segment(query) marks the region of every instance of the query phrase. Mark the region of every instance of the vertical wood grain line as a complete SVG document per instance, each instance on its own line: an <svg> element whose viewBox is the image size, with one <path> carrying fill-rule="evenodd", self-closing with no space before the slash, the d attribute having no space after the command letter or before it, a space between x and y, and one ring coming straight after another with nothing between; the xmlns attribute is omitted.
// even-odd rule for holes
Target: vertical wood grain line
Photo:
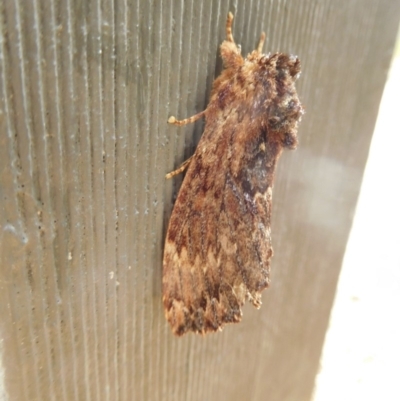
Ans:
<svg viewBox="0 0 400 401"><path fill-rule="evenodd" d="M145 2L140 2L141 16L147 15L146 19L140 19L140 43L139 41L140 68L144 84L145 95L143 107L143 118L141 122L141 135L145 134L142 139L145 169L143 173L143 195L139 201L143 202L142 207L140 226L144 227L143 242L143 249L141 253L142 279L143 290L141 302L140 337L140 353L142 358L141 363L144 374L141 375L140 386L143 392L143 399L148 399L150 390L149 385L152 381L150 375L150 356L149 337L151 334L151 289L149 285L150 275L150 266L145 265L145 261L150 260L150 238L151 226L149 220L152 212L150 195L151 191L150 179L152 167L150 160L151 146L153 133L150 132L151 104L151 92L154 70L148 67L152 62L151 46L154 29L154 16L151 12L154 6L154 0Z"/></svg>
<svg viewBox="0 0 400 401"><path fill-rule="evenodd" d="M58 183L61 193L65 193L64 181L65 171L65 161L62 137L61 118L61 95L59 73L60 64L59 61L60 55L57 40L57 33L58 31L56 21L54 0L49 1L49 9L50 17L49 21L51 36L50 40L52 45L49 50L52 58L48 66L52 71L54 80L52 89L55 93L53 105L48 112L55 123L55 128L50 133L51 125L50 121L46 134L54 136L57 145L52 149L53 157L51 155L51 149L48 157L52 159L51 170L52 170L51 179L55 180L56 175L60 178ZM56 242L55 239L58 235L60 230L56 220L66 215L65 206L53 189L53 195L49 187L49 196L53 213L50 218L49 225L51 228L51 239L52 245L49 246L52 251L52 257L54 276L54 283L56 294L56 299L61 303L62 296L61 291L61 278L57 270L57 261L59 260L56 248L61 241ZM60 306L56 304L57 312L57 335L59 351L60 365L58 368L61 391L64 400L68 400L68 394L66 381L65 358L65 350L62 326L62 313L59 312ZM51 115L50 110L55 110L55 115ZM64 251L60 253L65 256L68 253ZM60 248L65 249L61 244ZM46 110L49 109L47 104Z"/></svg>
<svg viewBox="0 0 400 401"><path fill-rule="evenodd" d="M94 115L92 133L94 141L94 166L96 210L94 230L96 234L96 248L99 252L96 255L97 274L100 274L99 289L99 297L97 301L97 312L100 324L98 329L102 335L101 347L98 351L100 356L100 383L101 395L106 400L110 400L109 346L108 315L108 284L109 276L106 262L107 260L106 255L108 239L107 236L107 222L105 213L106 207L106 176L105 178L106 160L104 114L103 78L102 53L101 27L102 21L102 8L100 0L95 0L91 6L89 24L89 31L92 35L92 57L93 57L90 75L92 79L92 93L93 107L92 111Z"/></svg>
<svg viewBox="0 0 400 401"><path fill-rule="evenodd" d="M16 48L18 53L19 62L19 72L21 96L23 112L23 117L22 121L27 141L27 151L25 163L27 171L21 170L24 174L28 174L31 192L30 194L26 188L20 198L19 207L22 224L30 234L28 241L37 244L32 251L26 252L26 268L35 270L27 273L26 281L26 291L31 294L32 304L29 317L29 329L33 328L31 335L32 352L35 357L40 355L40 350L38 338L41 338L40 333L43 329L44 339L44 345L46 365L50 366L49 334L46 327L41 330L38 325L45 320L44 314L47 309L46 301L40 295L43 289L43 285L42 266L39 265L42 259L37 238L33 238L33 232L37 233L38 220L35 208L30 207L26 204L26 193L37 207L36 201L39 196L37 185L37 169L36 158L32 128L31 112L29 100L29 90L28 85L29 79L26 69L26 65L23 61L27 60L26 52L24 44L24 35L22 23L22 11L18 0L14 3L15 9L15 27L17 38ZM43 398L43 376L46 371L38 369L41 364L38 360L36 364L38 374L34 378L38 396ZM34 278L39 287L34 290L33 285ZM19 134L17 138L17 141L21 140ZM30 219L30 223L26 220Z"/></svg>
<svg viewBox="0 0 400 401"><path fill-rule="evenodd" d="M21 187L20 177L21 173L21 164L19 159L17 141L17 133L16 128L12 121L11 117L14 111L13 104L9 101L13 98L11 85L6 77L10 77L10 65L8 48L6 50L7 40L4 35L6 31L6 27L4 23L6 19L6 12L1 3L0 28L0 72L1 82L0 89L2 105L6 129L8 151L12 176L13 195L15 196L17 217L19 223L19 227L14 227L14 231L18 234L19 238L22 243L26 243L28 239L26 235L26 226L21 213L21 206L18 201L20 197L17 197ZM28 381L29 374L23 353L25 348L17 345L24 343L22 335L22 324L15 323L17 343L16 352L18 356L18 365L22 367L20 377L22 380L21 390L25 400L29 400ZM21 301L21 297L13 284L9 292L10 306L10 310L13 320L16 313L15 306L29 303L26 301ZM33 354L33 365L37 367L37 359ZM35 388L37 394L38 392L38 382L35 380ZM26 256L24 251L23 261L26 266ZM30 332L29 339L34 338ZM31 341L29 346L33 347ZM29 330L32 326L29 323ZM1 250L5 250L2 245ZM25 268L22 273L25 274ZM4 391L8 391L5 387Z"/></svg>
<svg viewBox="0 0 400 401"><path fill-rule="evenodd" d="M128 280L127 275L129 274L128 265L129 258L128 253L128 213L128 164L127 159L128 155L129 131L127 105L127 75L128 53L128 10L126 0L121 0L120 4L116 2L114 24L116 29L115 50L115 86L116 90L115 94L116 142L116 201L116 207L118 222L116 229L118 251L116 257L117 265L118 295L116 299L117 317L116 323L119 328L119 334L117 338L116 367L116 375L118 379L118 399L129 399L127 390L128 384L128 375L130 371L127 356L128 343L130 339L127 335L127 321L130 317L126 304L131 301L126 298L132 293L127 291Z"/></svg>
<svg viewBox="0 0 400 401"><path fill-rule="evenodd" d="M65 378L70 387L70 395L77 401L80 397L80 389L82 381L80 373L82 367L79 360L81 353L79 349L81 330L79 323L79 313L85 313L81 311L80 294L82 290L82 278L79 273L80 268L84 263L85 258L81 242L83 230L82 225L82 184L81 180L82 162L79 157L81 153L81 142L79 136L78 114L79 110L77 106L78 92L75 71L75 50L78 42L75 29L78 16L74 7L70 0L63 3L65 7L65 29L62 64L65 69L65 73L62 77L64 86L62 95L63 105L63 116L62 123L65 140L65 158L66 166L64 179L66 183L67 219L68 235L67 244L68 244L65 267L65 272L68 285L66 315L68 322L64 340L70 349L69 366L69 377Z"/></svg>
<svg viewBox="0 0 400 401"><path fill-rule="evenodd" d="M108 316L107 320L110 333L109 346L109 356L110 372L109 370L110 396L111 399L119 399L119 378L117 366L118 362L118 353L119 331L118 320L117 297L119 292L117 282L119 278L120 269L117 258L118 254L118 245L117 228L119 220L117 205L117 157L118 159L117 149L118 139L116 133L116 74L115 17L115 5L113 0L103 5L102 14L102 49L103 79L103 93L109 93L109 96L103 98L105 103L103 108L104 112L105 126L106 169L105 174L106 203L107 253L106 257L107 259L108 269L114 272L114 278L111 280L107 280L108 286ZM107 38L107 42L103 39Z"/></svg>
<svg viewBox="0 0 400 401"><path fill-rule="evenodd" d="M139 196L140 190L144 188L142 184L142 177L139 177L138 171L140 165L139 161L140 147L139 109L141 100L139 82L139 21L141 17L140 12L139 3L137 0L132 7L132 11L129 15L131 19L130 23L131 33L129 40L131 44L131 52L133 57L131 71L132 87L130 91L130 98L132 105L133 111L130 115L129 122L133 138L130 142L130 156L128 160L128 168L135 180L130 180L130 185L128 193L128 198L138 200L134 203L128 226L133 230L129 234L129 239L131 242L130 262L132 279L130 283L134 289L132 302L133 306L133 311L132 322L129 328L129 332L132 338L131 343L130 361L131 373L135 386L130 387L134 399L143 399L143 381L139 379L143 371L141 363L143 357L140 353L140 332L137 327L141 324L139 309L142 302L140 293L143 291L141 283L139 270L143 268L143 264L140 258L141 251L139 241L141 229L140 218L141 211L139 202L140 198ZM134 109L135 105L138 110Z"/></svg>
<svg viewBox="0 0 400 401"><path fill-rule="evenodd" d="M154 153L154 169L159 173L162 157L161 152L162 134L160 128L160 118L162 107L160 99L162 80L162 54L164 15L166 11L164 7L164 1L160 2L159 13L155 13L155 21L154 38L153 43L157 44L153 49L153 65L155 68L155 78L153 82L152 98L157 100L153 103L152 122L154 127L150 128L150 132L156 132L155 144L153 145ZM154 285L157 283L157 276L160 271L156 263L162 258L156 257L160 255L159 249L160 245L159 236L159 232L154 228L159 227L162 219L162 209L160 209L163 190L163 186L159 185L156 178L159 174L153 174L152 185L153 189L152 210L153 208L151 227L152 241L151 253L153 256L154 264L151 269L152 279L152 292L155 296L152 297L152 305L151 310L157 312L161 305L157 302L160 298L157 294L158 286ZM160 319L156 318L160 315L153 312L152 319L152 338L151 343L156 345L152 350L151 362L153 362L150 366L154 385L153 396L156 400L161 398L161 373L159 368L161 360L160 343Z"/></svg>
<svg viewBox="0 0 400 401"><path fill-rule="evenodd" d="M53 168L48 141L49 136L48 123L46 115L47 107L44 93L46 90L44 81L42 68L44 57L42 46L42 27L40 24L37 1L32 1L32 31L34 38L34 42L36 46L34 62L32 66L36 71L37 77L33 73L30 77L33 89L32 94L38 95L38 103L35 115L39 115L39 120L36 124L33 134L36 138L37 148L36 152L37 156L33 158L36 162L36 166L40 188L40 199L45 206L46 214L38 213L38 223L42 226L46 226L46 232L39 236L39 240L40 258L39 263L42 279L42 293L43 299L47 299L47 303L44 307L44 318L46 350L48 354L48 361L47 372L48 372L51 391L51 398L55 399L58 387L54 386L57 381L54 375L55 371L55 362L62 353L60 349L60 319L55 301L60 296L52 291L57 290L56 281L54 274L54 260L52 257L50 241L54 237L53 224L54 218L53 207L49 189L50 177ZM57 327L54 336L49 333L47 328L51 326L55 319ZM61 363L57 370L63 370L63 364ZM58 348L56 347L55 342L57 342Z"/></svg>
<svg viewBox="0 0 400 401"><path fill-rule="evenodd" d="M81 179L82 185L80 189L81 194L82 210L79 218L82 228L80 240L82 244L82 254L78 276L81 290L79 295L81 307L75 320L79 321L83 339L83 366L84 378L83 383L79 387L79 397L85 395L85 399L100 399L102 395L100 373L100 358L102 348L99 337L99 326L97 301L99 296L96 251L95 227L96 223L94 210L96 199L95 193L94 142L93 138L96 134L92 121L93 104L90 91L91 79L89 68L88 42L92 37L86 16L87 10L84 3L81 8L75 7L73 11L77 17L74 25L76 42L81 51L80 58L76 61L80 61L81 73L77 75L77 101L79 110L77 116L82 116L79 126L81 155L86 157L81 170Z"/></svg>

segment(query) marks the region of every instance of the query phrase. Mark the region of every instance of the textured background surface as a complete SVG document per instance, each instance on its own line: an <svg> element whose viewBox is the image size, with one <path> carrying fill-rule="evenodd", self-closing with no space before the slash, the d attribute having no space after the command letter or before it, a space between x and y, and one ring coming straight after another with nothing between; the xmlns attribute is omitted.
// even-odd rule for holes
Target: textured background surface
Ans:
<svg viewBox="0 0 400 401"><path fill-rule="evenodd" d="M400 372L400 319L396 318L400 315L400 256L398 244L400 244L400 186L392 184L397 182L400 169L400 160L398 153L400 146L400 122L398 118L398 96L400 89L400 31L396 43L395 57L392 62L382 98L353 222L345 252L320 364L320 369L317 375L313 401L352 401L356 400L371 401L381 400L390 401L400 401L400 388L398 384L398 372ZM371 230L378 234L371 236Z"/></svg>
<svg viewBox="0 0 400 401"><path fill-rule="evenodd" d="M398 25L400 4L390 0L327 2L228 1L212 2L180 1L47 1L1 0L0 5L0 151L1 208L0 325L4 400L261 400L306 400L310 398L339 272ZM163 176L190 155L202 131L202 122L181 129L165 124L170 113L184 118L204 109L214 77L222 68L217 49L223 38L227 11L235 13L234 35L244 54L253 49L263 28L267 35L265 51L283 51L299 55L303 71L297 88L307 111L299 130L300 146L296 152L285 152L279 164L274 193L272 287L264 293L261 311L246 306L242 323L226 327L223 333L204 338L193 336L174 339L164 319L161 303L161 258L166 225L181 178L166 182Z"/></svg>

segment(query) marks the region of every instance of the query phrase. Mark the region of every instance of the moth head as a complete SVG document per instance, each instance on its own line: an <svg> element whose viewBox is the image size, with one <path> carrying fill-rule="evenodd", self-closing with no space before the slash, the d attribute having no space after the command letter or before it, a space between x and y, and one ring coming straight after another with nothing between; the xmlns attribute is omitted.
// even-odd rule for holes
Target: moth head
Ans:
<svg viewBox="0 0 400 401"><path fill-rule="evenodd" d="M221 55L225 68L239 68L244 63L244 59L241 55L241 46L236 44L236 43L224 40L220 47Z"/></svg>
<svg viewBox="0 0 400 401"><path fill-rule="evenodd" d="M295 86L295 82L299 76L300 72L300 63L297 57L279 53L271 55L260 55L256 61L259 68L256 69L258 75L259 89L264 100L264 113L265 119L264 123L270 136L279 141L282 147L293 149L297 146L297 127L302 115L304 111L299 100Z"/></svg>

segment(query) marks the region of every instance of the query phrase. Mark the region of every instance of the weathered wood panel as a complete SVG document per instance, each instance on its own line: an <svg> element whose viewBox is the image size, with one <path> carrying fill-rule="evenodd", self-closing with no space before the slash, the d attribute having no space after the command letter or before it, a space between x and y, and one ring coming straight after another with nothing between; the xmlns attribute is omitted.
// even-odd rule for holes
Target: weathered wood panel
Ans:
<svg viewBox="0 0 400 401"><path fill-rule="evenodd" d="M5 400L262 400L308 400L311 393L333 297L398 25L400 4L389 0L340 2L306 1L197 2L193 1L47 1L1 0L0 5L0 145L1 203L0 328ZM223 333L203 338L189 335L181 340L173 337L164 319L161 301L161 266L163 238L175 195L182 178L166 182L163 176L190 155L201 133L202 122L182 129L166 126L168 115L189 116L204 109L213 79L221 67L217 49L224 36L224 21L229 10L235 12L234 35L245 54L253 48L262 29L267 32L266 51L285 51L300 56L303 72L297 88L307 111L299 130L300 146L296 152L286 152L279 165L274 194L272 287L264 293L261 311L246 306L242 324L227 326Z"/></svg>

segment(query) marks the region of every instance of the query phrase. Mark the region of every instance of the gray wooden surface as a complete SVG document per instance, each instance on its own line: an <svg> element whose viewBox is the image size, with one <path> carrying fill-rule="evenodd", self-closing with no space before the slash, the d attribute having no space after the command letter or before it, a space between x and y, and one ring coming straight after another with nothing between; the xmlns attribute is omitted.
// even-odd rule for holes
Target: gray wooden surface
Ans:
<svg viewBox="0 0 400 401"><path fill-rule="evenodd" d="M0 193L1 197L0 340L4 400L193 400L310 400L312 389L338 277L399 22L400 3L392 0L314 1L149 1L0 0ZM227 11L235 12L234 35L244 54L253 49L262 29L267 35L265 50L298 54L303 65L298 90L306 110L299 132L299 150L282 155L274 188L272 286L264 292L260 311L246 305L242 324L227 326L221 334L174 338L164 319L161 301L161 260L166 225L182 177L165 182L164 175L189 157L201 134L202 121L182 129L166 125L168 115L187 117L205 108L213 79L222 67L217 48L223 39Z"/></svg>

